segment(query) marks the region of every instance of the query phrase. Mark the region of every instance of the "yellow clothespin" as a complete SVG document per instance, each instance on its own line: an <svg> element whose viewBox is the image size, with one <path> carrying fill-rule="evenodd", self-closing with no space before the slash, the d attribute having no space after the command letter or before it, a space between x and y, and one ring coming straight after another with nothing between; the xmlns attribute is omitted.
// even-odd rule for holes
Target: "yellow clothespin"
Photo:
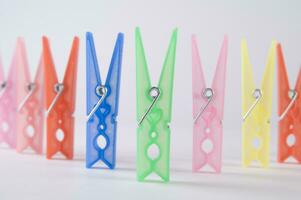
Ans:
<svg viewBox="0 0 301 200"><path fill-rule="evenodd" d="M259 162L261 166L266 168L269 164L270 142L270 120L272 105L272 96L274 72L275 58L275 52L276 42L272 41L262 81L261 88L256 88L253 78L252 68L249 59L246 40L242 40L241 45L242 79L242 112L243 116L242 135L242 164L246 167L250 165L254 160Z"/></svg>

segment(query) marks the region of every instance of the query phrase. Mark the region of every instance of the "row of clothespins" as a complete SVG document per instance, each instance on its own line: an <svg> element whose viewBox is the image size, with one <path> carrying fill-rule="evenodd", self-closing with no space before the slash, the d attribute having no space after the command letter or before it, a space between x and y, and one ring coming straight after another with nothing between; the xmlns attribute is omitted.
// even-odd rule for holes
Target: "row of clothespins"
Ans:
<svg viewBox="0 0 301 200"><path fill-rule="evenodd" d="M77 63L79 39L75 36L63 81L58 81L48 39L43 37L43 50L35 79L30 80L24 41L18 38L17 46L7 79L3 77L2 67L0 66L1 95L0 100L0 142L4 142L19 152L30 147L37 153L42 154L44 110L46 104L46 129L47 145L46 155L49 160L59 151L68 159L73 159L74 121L73 113L75 105ZM248 166L256 159L263 167L267 167L269 163L270 125L275 57L277 51L278 63L279 113L280 117L279 124L278 161L283 162L291 156L301 163L301 132L300 99L298 95L301 90L301 81L300 74L295 89L290 89L280 44L272 42L262 83L260 88L255 87L252 75L252 69L248 56L246 41L243 39L241 48L242 66L242 103L243 117L242 160L244 166ZM155 173L165 181L169 181L170 133L169 125L171 119L173 83L177 37L177 30L173 31L163 66L159 82L156 87L151 84L139 27L136 31L136 59L137 127L137 179L142 182L150 173ZM122 56L124 35L119 33L116 42L106 81L101 81L93 39L92 33L86 33L86 76L87 118L86 141L86 167L91 168L100 160L112 170L115 166L116 148L116 135ZM222 142L223 130L222 126L225 90L228 40L225 36L219 57L213 82L211 86L206 86L196 40L193 35L192 40L192 51L193 125L193 171L199 171L207 164L215 171L220 173L222 162ZM212 142L212 150L208 152L201 147L205 141ZM287 144L287 138L292 134L295 138L295 144ZM157 149L158 153L155 157L149 153L152 148ZM257 138L260 143L259 147L255 147L253 141ZM101 145L98 140L104 141Z"/></svg>

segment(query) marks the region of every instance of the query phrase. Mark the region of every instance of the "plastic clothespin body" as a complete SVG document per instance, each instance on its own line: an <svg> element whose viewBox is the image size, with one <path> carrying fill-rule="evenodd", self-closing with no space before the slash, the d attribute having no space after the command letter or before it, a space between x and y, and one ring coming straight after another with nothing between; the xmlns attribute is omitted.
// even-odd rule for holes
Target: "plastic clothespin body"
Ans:
<svg viewBox="0 0 301 200"><path fill-rule="evenodd" d="M157 93L155 97L150 94L152 89L150 79L140 32L139 27L136 30L136 77L137 111L137 120L139 124L137 130L137 180L142 181L153 172L155 173L165 181L169 181L169 168L170 146L170 131L169 124L171 120L172 100L173 86L174 70L177 35L177 29L173 32L161 74L158 86L156 90ZM157 149L159 155L150 155L150 151L152 148Z"/></svg>
<svg viewBox="0 0 301 200"><path fill-rule="evenodd" d="M9 71L7 79L4 78L3 67L2 69L2 65L0 62L0 85L0 125L1 123L0 132L0 143L4 143L6 144L11 148L15 148L16 146L16 139L17 135L16 130L16 106L17 100L16 96L17 66L17 58L18 44L17 44L12 60Z"/></svg>
<svg viewBox="0 0 301 200"><path fill-rule="evenodd" d="M25 44L23 39L19 37L18 41L17 60L17 67L18 71L17 76L17 117L17 146L16 148L18 152L22 152L24 150L28 147L31 147L37 154L42 154L43 148L43 131L44 113L43 82L44 76L43 71L42 58L41 58L34 81L31 82L29 69L27 59Z"/></svg>
<svg viewBox="0 0 301 200"><path fill-rule="evenodd" d="M102 85L96 54L92 33L86 33L86 66L87 76L86 80L87 100L87 112L88 118L87 124L86 147L86 167L90 168L99 161L101 161L112 170L115 166L116 148L116 137L117 123L116 119L118 114L119 94L120 84L121 68L123 44L124 35L119 32L116 42L107 78L105 84ZM104 146L100 146L98 141L101 137L104 141Z"/></svg>
<svg viewBox="0 0 301 200"><path fill-rule="evenodd" d="M297 160L301 164L301 117L300 113L301 109L301 97L300 99L301 91L301 71L300 69L295 87L292 91L289 84L288 75L286 69L284 57L282 51L281 45L279 43L277 46L278 74L278 114L280 117L278 124L278 162L282 163L286 161L290 156ZM291 135L294 139L294 143L290 144L288 139Z"/></svg>
<svg viewBox="0 0 301 200"><path fill-rule="evenodd" d="M192 35L192 72L193 104L193 116L194 120L193 131L193 171L198 171L207 164L214 169L214 171L219 173L221 171L222 149L222 131L223 133L222 125L224 105L225 78L226 74L227 52L228 39L225 36L217 65L215 74L211 88L207 88L197 46L196 38ZM208 152L201 147L205 141L211 142L213 148Z"/></svg>
<svg viewBox="0 0 301 200"><path fill-rule="evenodd" d="M273 83L275 59L275 46L276 42L273 41L270 48L268 57L262 82L260 89L256 88L253 78L252 67L250 63L247 47L247 43L243 39L241 46L242 70L242 113L244 117L242 128L242 162L245 167L250 165L254 161L258 161L262 167L268 167L269 163L270 141L270 120L272 105L272 99Z"/></svg>
<svg viewBox="0 0 301 200"><path fill-rule="evenodd" d="M61 152L67 159L73 159L74 127L74 120L73 113L75 109L77 63L79 43L79 39L76 37L74 38L71 51L68 62L63 81L63 82L59 84L56 72L54 63L52 57L48 40L46 37L43 37L43 51L45 90L45 97L47 112L47 144L46 155L48 159L51 159L57 152ZM58 137L60 132L61 136Z"/></svg>

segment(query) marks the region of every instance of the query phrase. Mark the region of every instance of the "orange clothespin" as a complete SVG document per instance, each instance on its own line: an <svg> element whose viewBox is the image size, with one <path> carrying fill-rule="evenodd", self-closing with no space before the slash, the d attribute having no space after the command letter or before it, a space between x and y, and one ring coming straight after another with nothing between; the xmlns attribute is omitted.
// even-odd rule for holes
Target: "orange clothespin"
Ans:
<svg viewBox="0 0 301 200"><path fill-rule="evenodd" d="M74 127L74 120L73 113L75 109L76 85L77 64L79 43L79 38L77 37L74 38L70 55L62 84L58 80L47 37L43 37L43 56L44 60L45 92L45 96L47 112L47 133L46 131L47 139L47 143L46 158L51 159L57 152L61 152L67 159L73 159Z"/></svg>
<svg viewBox="0 0 301 200"><path fill-rule="evenodd" d="M301 91L301 70L300 68L296 84L294 89L290 89L289 81L286 69L284 58L282 51L281 45L279 43L277 46L278 72L278 113L279 117L278 128L278 162L283 163L291 156L301 163L301 97L300 99ZM290 137L293 140L289 140Z"/></svg>

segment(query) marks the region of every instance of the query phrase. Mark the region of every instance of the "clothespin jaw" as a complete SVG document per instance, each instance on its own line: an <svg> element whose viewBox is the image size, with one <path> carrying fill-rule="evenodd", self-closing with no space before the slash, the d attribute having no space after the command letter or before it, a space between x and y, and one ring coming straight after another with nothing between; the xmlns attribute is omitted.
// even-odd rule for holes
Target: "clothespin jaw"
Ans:
<svg viewBox="0 0 301 200"><path fill-rule="evenodd" d="M118 34L110 66L105 84L102 84L96 54L92 33L86 33L86 51L87 57L86 64L87 76L86 80L87 100L87 113L88 117L87 121L86 154L86 168L92 168L97 161L101 161L111 169L115 169L116 147L116 137L117 123L116 119L118 114L119 92L120 88L121 68L124 35L121 33ZM104 142L103 146L97 141Z"/></svg>
<svg viewBox="0 0 301 200"><path fill-rule="evenodd" d="M68 159L73 159L74 125L74 119L73 114L75 105L76 89L77 60L78 57L79 37L74 37L71 51L68 62L63 81L63 82L59 84L56 72L49 45L48 38L43 37L43 56L44 68L45 90L45 99L47 111L47 143L46 158L51 159L56 152L60 152ZM62 135L59 138L59 132Z"/></svg>
<svg viewBox="0 0 301 200"><path fill-rule="evenodd" d="M256 88L253 78L252 67L249 59L246 41L243 39L241 46L242 70L242 111L243 115L242 136L242 160L243 166L249 166L252 161L256 160L264 167L268 167L269 163L270 139L270 121L272 101L273 82L275 59L275 41L272 42L269 52L264 74L262 81L261 88ZM256 142L259 143L256 147Z"/></svg>
<svg viewBox="0 0 301 200"><path fill-rule="evenodd" d="M301 70L300 68L297 80L294 90L290 88L289 81L284 58L281 45L277 43L277 50L278 72L278 113L279 117L278 126L278 162L283 163L291 156L301 163L301 123L300 112L301 106L300 99L299 95L301 94ZM289 143L288 137L294 138L294 143Z"/></svg>
<svg viewBox="0 0 301 200"><path fill-rule="evenodd" d="M10 67L7 79L3 79L3 71L1 72L2 74L2 80L3 80L0 84L0 122L1 126L0 131L0 143L5 143L11 148L15 148L16 146L16 111L16 105L17 101L16 96L16 82L17 76L16 78L17 70L17 59L18 43L17 43Z"/></svg>
<svg viewBox="0 0 301 200"><path fill-rule="evenodd" d="M224 40L218 61L212 86L208 89L206 86L204 75L197 45L196 37L192 35L192 72L193 104L193 118L194 122L193 127L193 160L192 165L193 171L198 171L207 164L213 168L215 172L219 173L221 170L222 146L222 124L224 104L225 77L226 75L227 51L228 39L226 35ZM203 144L209 141L212 145L212 149L207 150L203 149Z"/></svg>
<svg viewBox="0 0 301 200"><path fill-rule="evenodd" d="M17 63L18 70L17 77L17 82L16 86L17 90L17 142L16 151L21 152L28 147L30 147L37 153L42 155L43 135L43 127L44 115L43 111L44 106L43 97L43 75L42 57L41 59L38 68L36 76L33 82L31 82L29 68L27 60L26 50L25 45L23 38L18 38Z"/></svg>
<svg viewBox="0 0 301 200"><path fill-rule="evenodd" d="M169 181L169 166L170 144L170 133L169 124L171 120L172 101L173 83L177 35L177 29L174 30L171 39L165 60L163 66L159 82L158 87L151 87L150 79L139 27L136 30L136 77L137 111L137 120L138 124L137 133L137 179L142 182L147 176L154 172L166 182ZM158 155L149 155L152 150L157 150Z"/></svg>

